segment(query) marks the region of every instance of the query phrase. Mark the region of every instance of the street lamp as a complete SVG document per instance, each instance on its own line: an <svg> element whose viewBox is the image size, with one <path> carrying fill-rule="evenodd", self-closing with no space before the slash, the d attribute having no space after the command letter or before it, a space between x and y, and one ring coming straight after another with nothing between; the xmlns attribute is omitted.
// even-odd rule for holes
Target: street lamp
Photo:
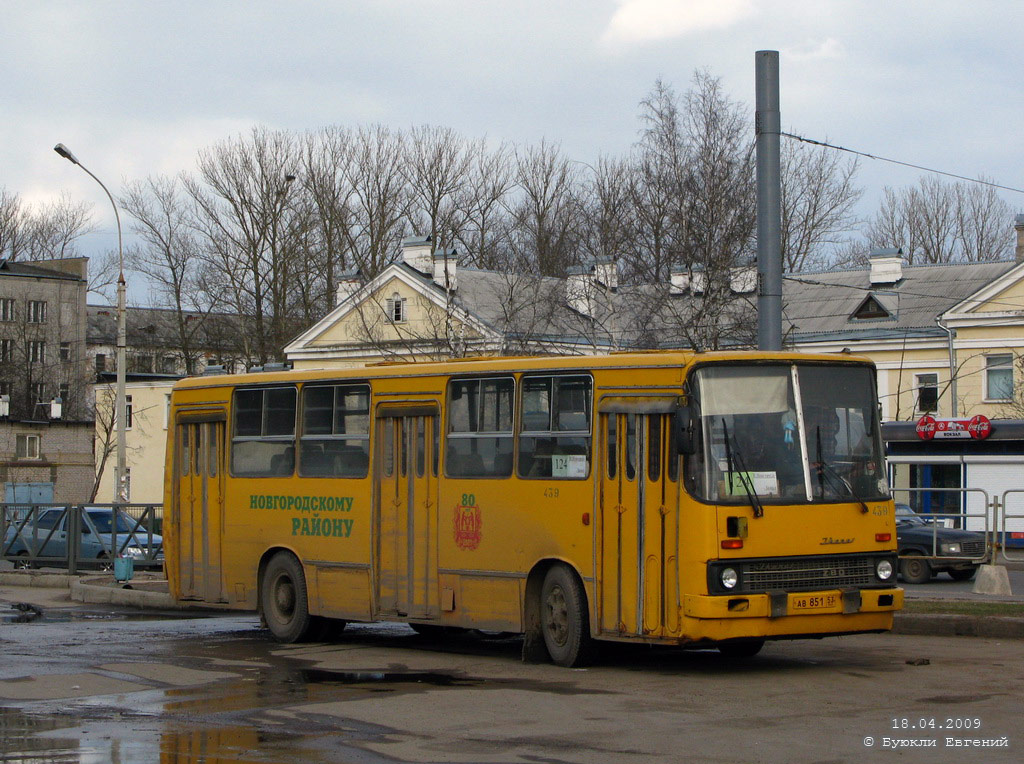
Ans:
<svg viewBox="0 0 1024 764"><path fill-rule="evenodd" d="M126 437L126 394L125 390L126 318L125 298L126 292L121 224L116 203L106 186L74 156L64 144L59 143L53 148L56 153L79 167L97 182L107 195L113 207L117 224L118 238L119 275L117 285L117 346L115 407L116 437L115 502L127 502Z"/></svg>

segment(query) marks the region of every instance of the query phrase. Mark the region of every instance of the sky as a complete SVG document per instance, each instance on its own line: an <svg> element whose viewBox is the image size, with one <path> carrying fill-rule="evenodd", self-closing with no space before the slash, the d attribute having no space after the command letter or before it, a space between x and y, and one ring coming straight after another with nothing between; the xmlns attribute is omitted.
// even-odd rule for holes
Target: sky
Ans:
<svg viewBox="0 0 1024 764"><path fill-rule="evenodd" d="M1024 3L1017 0L532 0L252 0L100 1L1 0L0 186L30 203L44 203L64 193L92 205L98 230L81 242L86 254L116 247L116 229L109 201L93 180L51 150L61 141L117 195L127 182L194 169L197 151L257 126L303 131L331 124L444 125L472 138L529 143L545 139L560 143L568 157L591 163L601 155L622 155L638 140L638 105L659 77L683 93L698 68L720 78L729 97L754 107L754 52L779 50L782 130L969 177L983 175L1004 185L1024 189ZM916 184L920 171L865 159L858 177L866 193L859 213L871 217L885 188ZM1024 193L1002 193L1014 211L1024 211Z"/></svg>

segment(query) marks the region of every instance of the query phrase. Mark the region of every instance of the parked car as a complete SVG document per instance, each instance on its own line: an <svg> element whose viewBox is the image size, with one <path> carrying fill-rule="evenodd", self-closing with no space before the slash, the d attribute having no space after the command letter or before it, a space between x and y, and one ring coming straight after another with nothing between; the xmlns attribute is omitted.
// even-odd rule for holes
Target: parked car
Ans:
<svg viewBox="0 0 1024 764"><path fill-rule="evenodd" d="M972 579L985 551L986 537L981 533L944 527L941 521L930 519L917 513L907 504L897 503L895 512L898 548L900 559L899 573L904 582L914 584L927 583L937 572L947 572L955 581L966 581ZM945 555L951 559L942 559Z"/></svg>
<svg viewBox="0 0 1024 764"><path fill-rule="evenodd" d="M145 527L123 513L118 512L116 534L112 531L113 511L110 507L85 506L82 510L80 543L78 547L79 560L110 558L116 535L117 555L131 558L137 561L163 559L162 536L155 534L150 535ZM68 526L74 507L47 507L31 510L28 515L19 519L9 518L2 551L5 556L66 558L68 553Z"/></svg>

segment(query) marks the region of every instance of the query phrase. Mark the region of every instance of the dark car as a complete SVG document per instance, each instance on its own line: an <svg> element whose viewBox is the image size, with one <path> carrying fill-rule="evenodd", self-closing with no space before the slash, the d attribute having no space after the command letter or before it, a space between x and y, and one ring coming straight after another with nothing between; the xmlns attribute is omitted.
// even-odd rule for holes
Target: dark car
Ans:
<svg viewBox="0 0 1024 764"><path fill-rule="evenodd" d="M118 512L116 534L112 531L113 511L108 507L87 506L83 508L81 523L81 537L77 547L79 559L107 559L116 540L119 555L132 558L137 562L163 559L162 536L150 533L124 513ZM59 507L46 507L33 510L27 517L10 519L3 543L3 554L10 556L63 558L68 554L68 530L71 508Z"/></svg>
<svg viewBox="0 0 1024 764"><path fill-rule="evenodd" d="M935 573L946 572L956 581L966 581L973 578L984 554L986 546L985 534L965 530L946 528L938 521L927 518L914 512L909 505L897 503L895 513L900 564L899 572L904 582L914 584L927 583Z"/></svg>

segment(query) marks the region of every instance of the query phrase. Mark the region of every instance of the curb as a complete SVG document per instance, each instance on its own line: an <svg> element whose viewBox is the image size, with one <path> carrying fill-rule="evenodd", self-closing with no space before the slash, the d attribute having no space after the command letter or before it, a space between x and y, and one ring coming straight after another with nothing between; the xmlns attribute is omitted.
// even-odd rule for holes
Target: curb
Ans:
<svg viewBox="0 0 1024 764"><path fill-rule="evenodd" d="M68 588L77 580L77 576L33 570L34 571L0 572L0 585L7 586L21 586L47 588Z"/></svg>
<svg viewBox="0 0 1024 764"><path fill-rule="evenodd" d="M166 610L184 610L189 608L174 601L169 593L127 588L132 585L113 586L109 585L109 579L103 578L104 584L98 584L87 579L75 579L70 582L70 598L75 601L90 604L107 604L145 609Z"/></svg>
<svg viewBox="0 0 1024 764"><path fill-rule="evenodd" d="M892 633L897 634L929 636L954 636L977 637L997 639L1024 639L1024 618L1001 616L981 616L946 614L906 613L896 612Z"/></svg>

